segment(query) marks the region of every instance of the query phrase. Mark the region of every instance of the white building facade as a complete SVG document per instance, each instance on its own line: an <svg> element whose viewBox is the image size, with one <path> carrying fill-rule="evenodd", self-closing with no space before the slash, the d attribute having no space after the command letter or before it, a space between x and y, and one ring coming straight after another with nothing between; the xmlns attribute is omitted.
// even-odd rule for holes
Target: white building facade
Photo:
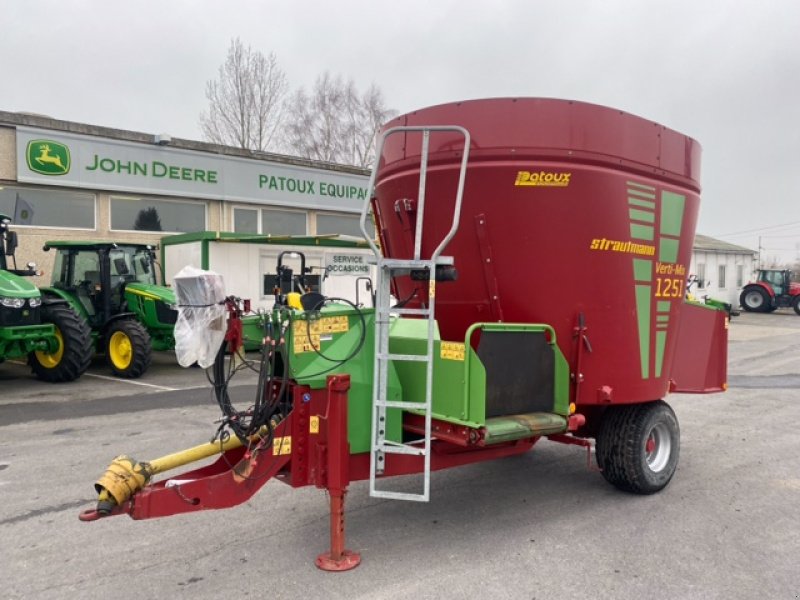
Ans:
<svg viewBox="0 0 800 600"><path fill-rule="evenodd" d="M739 296L744 285L753 279L757 261L757 253L750 249L698 234L695 239L690 267L690 275L695 275L699 281L690 290L698 299L706 295L716 299L731 303L735 307L739 307Z"/></svg>

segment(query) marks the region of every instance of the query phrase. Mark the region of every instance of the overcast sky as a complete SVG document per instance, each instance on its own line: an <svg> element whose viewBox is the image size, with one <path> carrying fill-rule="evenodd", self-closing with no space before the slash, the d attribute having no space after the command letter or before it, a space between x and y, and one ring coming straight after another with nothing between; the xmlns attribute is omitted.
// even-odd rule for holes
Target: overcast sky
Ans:
<svg viewBox="0 0 800 600"><path fill-rule="evenodd" d="M274 51L293 88L311 85L324 70L353 79L361 90L373 82L383 90L388 105L402 113L433 104L480 97L523 96L567 98L611 106L658 122L695 138L703 145L703 198L698 232L756 249L760 235L765 254L800 259L800 3L789 0L742 2L734 0L561 0L544 2L536 0L404 0L400 2L331 0L277 1L138 0L130 2L63 0L2 0L4 23L0 44L0 110L34 112L66 120L201 140L197 117L206 106L205 83L215 77L233 37L265 53Z"/></svg>

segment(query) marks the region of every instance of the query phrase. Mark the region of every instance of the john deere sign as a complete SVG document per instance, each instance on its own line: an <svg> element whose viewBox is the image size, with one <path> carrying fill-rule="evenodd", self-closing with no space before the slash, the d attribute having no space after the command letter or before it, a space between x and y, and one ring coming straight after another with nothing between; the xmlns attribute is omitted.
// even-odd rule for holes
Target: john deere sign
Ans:
<svg viewBox="0 0 800 600"><path fill-rule="evenodd" d="M70 153L69 149L66 145L50 140L42 139L39 139L28 142L26 151L27 165L30 170L43 175L50 176L60 176L69 173L70 167Z"/></svg>
<svg viewBox="0 0 800 600"><path fill-rule="evenodd" d="M166 195L355 212L360 210L366 198L368 177L332 170L318 169L275 162L245 159L202 152L74 134L17 127L17 181L116 192Z"/></svg>

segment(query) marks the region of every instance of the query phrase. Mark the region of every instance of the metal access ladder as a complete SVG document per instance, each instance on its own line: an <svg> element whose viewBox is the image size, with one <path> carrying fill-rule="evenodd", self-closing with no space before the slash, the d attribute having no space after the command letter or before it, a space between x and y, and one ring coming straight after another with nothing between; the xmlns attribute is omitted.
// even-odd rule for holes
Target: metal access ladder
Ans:
<svg viewBox="0 0 800 600"><path fill-rule="evenodd" d="M368 187L368 199L362 210L360 221L361 230L376 256L377 266L375 313L375 348L370 469L370 497L428 502L430 489L431 429L433 358L436 324L434 315L435 297L435 277L437 265L453 265L453 258L440 255L458 229L470 144L470 133L461 126L402 126L386 130L378 139L375 162ZM390 136L409 132L422 132L416 226L414 236L413 259L384 258L366 230L366 222L370 201L375 192L375 183L385 141ZM431 132L459 132L464 138L464 147L459 176L451 228L429 257L422 258L422 239L425 204L425 193ZM401 454L419 456L423 461L423 492L419 494L378 489L377 484L383 472L387 454ZM426 363L425 402L389 400L388 393L389 365L396 361L417 361ZM412 315L427 319L427 342L425 354L396 354L389 351L389 335L393 316ZM409 274L413 270L427 270L429 281L429 301L426 308L391 307L390 284L394 276ZM423 411L425 419L424 439L410 443L397 443L386 439L386 412L393 409Z"/></svg>

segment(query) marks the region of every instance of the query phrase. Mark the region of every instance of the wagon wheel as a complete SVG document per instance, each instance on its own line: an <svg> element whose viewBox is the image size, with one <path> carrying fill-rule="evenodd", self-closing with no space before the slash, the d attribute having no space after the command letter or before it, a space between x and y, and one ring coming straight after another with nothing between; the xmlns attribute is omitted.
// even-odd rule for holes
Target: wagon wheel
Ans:
<svg viewBox="0 0 800 600"><path fill-rule="evenodd" d="M651 494L661 490L669 483L676 469L679 456L680 434L677 418L668 404L660 400L641 404L612 407L605 412L596 445L596 458L606 480L620 489L638 494Z"/></svg>

